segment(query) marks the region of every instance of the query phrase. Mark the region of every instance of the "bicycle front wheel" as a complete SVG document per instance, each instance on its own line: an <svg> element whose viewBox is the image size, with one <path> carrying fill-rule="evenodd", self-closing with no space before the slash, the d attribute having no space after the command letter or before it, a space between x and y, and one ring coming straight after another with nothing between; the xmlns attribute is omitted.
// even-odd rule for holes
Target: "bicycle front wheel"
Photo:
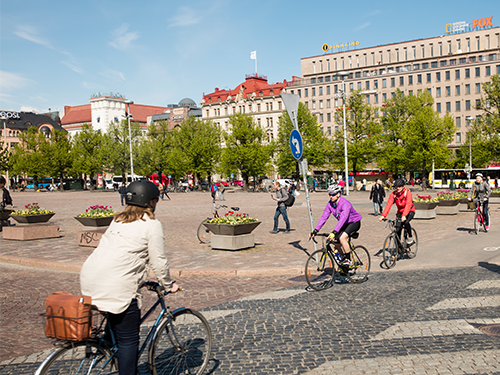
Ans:
<svg viewBox="0 0 500 375"><path fill-rule="evenodd" d="M210 243L211 241L211 233L204 225L204 224L206 221L206 219L200 223L200 224L198 228L197 233L198 240L202 243Z"/></svg>
<svg viewBox="0 0 500 375"><path fill-rule="evenodd" d="M183 309L164 319L155 333L154 341L150 350L149 359L150 369L154 375L202 374L206 368L210 358L212 347L212 335L210 327L207 321L202 314L194 310L188 309Z"/></svg>
<svg viewBox="0 0 500 375"><path fill-rule="evenodd" d="M307 284L314 290L317 291L323 290L327 288L332 284L335 271L334 261L330 253L325 249L314 251L309 257L305 266L305 276Z"/></svg>
<svg viewBox="0 0 500 375"><path fill-rule="evenodd" d="M118 370L115 358L110 350L96 340L91 339L77 342L69 342L59 349L52 352L44 361L34 374L37 375L65 375L86 374L90 375L107 374Z"/></svg>
<svg viewBox="0 0 500 375"><path fill-rule="evenodd" d="M361 283L367 280L370 271L371 265L371 259L368 250L363 246L359 246L354 247L351 251L351 259L353 263L349 268L347 273L347 277L354 283Z"/></svg>
<svg viewBox="0 0 500 375"><path fill-rule="evenodd" d="M393 267L395 265L396 259L398 255L398 250L396 242L394 237L391 233L385 240L384 242L383 255L383 261L387 268L389 269Z"/></svg>
<svg viewBox="0 0 500 375"><path fill-rule="evenodd" d="M414 240L414 243L411 245L410 246L406 245L407 246L406 249L407 256L410 260L411 259L415 258L418 250L418 237L416 232L414 228L412 228L412 236Z"/></svg>
<svg viewBox="0 0 500 375"><path fill-rule="evenodd" d="M477 236L478 233L479 223L479 216L477 210L478 209L476 209L474 217L474 232Z"/></svg>

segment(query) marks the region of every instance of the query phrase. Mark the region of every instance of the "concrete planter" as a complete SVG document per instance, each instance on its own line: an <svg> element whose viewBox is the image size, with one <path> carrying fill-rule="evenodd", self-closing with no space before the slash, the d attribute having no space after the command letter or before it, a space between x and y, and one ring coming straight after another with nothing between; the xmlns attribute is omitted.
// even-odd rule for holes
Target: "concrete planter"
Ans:
<svg viewBox="0 0 500 375"><path fill-rule="evenodd" d="M467 207L468 198L460 198L458 207L459 211L469 211Z"/></svg>
<svg viewBox="0 0 500 375"><path fill-rule="evenodd" d="M234 236L251 233L261 222L260 221L256 222L246 223L233 225L227 224L220 224L204 223L204 226L208 229L214 234L219 235L225 235Z"/></svg>
<svg viewBox="0 0 500 375"><path fill-rule="evenodd" d="M109 226L113 220L113 216L108 216L110 217L75 217L76 220L80 222L83 226L98 227Z"/></svg>
<svg viewBox="0 0 500 375"><path fill-rule="evenodd" d="M204 223L204 226L210 230L213 233L211 237L211 248L214 249L235 251L236 250L251 248L255 246L254 234L250 233L262 222L257 222L247 223L234 225L224 224L218 224Z"/></svg>
<svg viewBox="0 0 500 375"><path fill-rule="evenodd" d="M55 215L55 213L47 213L49 214L29 215L11 215L12 220L13 219L19 223L25 224L40 223L45 223L49 221L51 217Z"/></svg>
<svg viewBox="0 0 500 375"><path fill-rule="evenodd" d="M421 220L435 219L436 217L436 208L439 204L436 202L414 202L415 210L415 214L414 219L423 219Z"/></svg>
<svg viewBox="0 0 500 375"><path fill-rule="evenodd" d="M436 208L436 214L439 215L454 215L458 214L459 210L459 206L460 200L458 199L454 199L456 200L441 200Z"/></svg>

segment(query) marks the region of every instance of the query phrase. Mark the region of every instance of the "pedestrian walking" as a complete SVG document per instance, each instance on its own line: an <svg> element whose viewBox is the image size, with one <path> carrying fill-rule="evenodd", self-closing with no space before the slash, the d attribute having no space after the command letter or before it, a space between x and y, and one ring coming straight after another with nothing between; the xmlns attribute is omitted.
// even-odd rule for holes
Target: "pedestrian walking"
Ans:
<svg viewBox="0 0 500 375"><path fill-rule="evenodd" d="M159 195L161 200L163 201L164 199L165 187L163 183L161 182L160 181L158 188L159 186Z"/></svg>
<svg viewBox="0 0 500 375"><path fill-rule="evenodd" d="M367 181L364 177L362 181L363 187L363 191L367 191L366 190Z"/></svg>
<svg viewBox="0 0 500 375"><path fill-rule="evenodd" d="M122 184L118 190L118 191L120 195L121 201L121 205L123 206L125 205L124 201L125 203L126 186L125 182L122 182Z"/></svg>
<svg viewBox="0 0 500 375"><path fill-rule="evenodd" d="M341 194L344 195L345 195L345 184L344 180L341 179L338 184L341 188Z"/></svg>
<svg viewBox="0 0 500 375"><path fill-rule="evenodd" d="M85 262L81 269L80 280L82 294L92 297L92 302L100 311L107 312L108 323L111 324L116 340L117 346L118 374L123 375L137 375L138 352L140 337L140 326L142 298L140 289L148 276L150 267L152 268L162 289L171 293L178 292L179 286L170 278L169 267L165 251L165 241L162 223L155 218L154 212L159 199L159 190L153 182L143 180L131 183L125 191L127 208L115 215L109 227L102 237L98 246Z"/></svg>
<svg viewBox="0 0 500 375"><path fill-rule="evenodd" d="M212 198L214 202L215 202L217 194L218 188L216 184L214 183L213 182L210 188Z"/></svg>
<svg viewBox="0 0 500 375"><path fill-rule="evenodd" d="M498 188L499 186L498 181L498 177L495 177L494 184L495 188Z"/></svg>
<svg viewBox="0 0 500 375"><path fill-rule="evenodd" d="M374 214L377 216L381 214L383 210L383 203L385 196L385 190L380 179L377 179L375 184L373 185L371 190L369 199L373 201L374 209Z"/></svg>
<svg viewBox="0 0 500 375"><path fill-rule="evenodd" d="M269 232L272 234L278 233L278 226L279 216L282 215L286 225L285 233L290 233L290 224L287 213L287 207L284 202L288 200L289 195L286 188L282 188L280 183L277 181L275 181L274 186L276 193L276 198L271 193L271 198L277 202L277 206L274 217L274 226L272 231Z"/></svg>
<svg viewBox="0 0 500 375"><path fill-rule="evenodd" d="M225 201L225 194L224 196L225 191L225 187L222 182L223 181L219 181L219 196L218 200L221 201Z"/></svg>
<svg viewBox="0 0 500 375"><path fill-rule="evenodd" d="M0 209L4 209L6 205L12 205L13 203L12 199L9 192L5 186L6 182L6 179L2 176L0 176L0 190L1 194Z"/></svg>

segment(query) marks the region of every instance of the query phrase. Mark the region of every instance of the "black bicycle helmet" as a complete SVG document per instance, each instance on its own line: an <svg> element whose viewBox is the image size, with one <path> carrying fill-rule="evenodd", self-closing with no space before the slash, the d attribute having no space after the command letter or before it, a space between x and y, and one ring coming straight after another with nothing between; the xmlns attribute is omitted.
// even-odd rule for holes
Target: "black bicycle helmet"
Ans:
<svg viewBox="0 0 500 375"><path fill-rule="evenodd" d="M126 204L148 208L151 200L155 198L159 198L160 193L158 188L153 182L144 180L132 182L126 189L125 195Z"/></svg>
<svg viewBox="0 0 500 375"><path fill-rule="evenodd" d="M403 186L405 185L405 183L403 179L396 179L394 183L395 188L396 187Z"/></svg>

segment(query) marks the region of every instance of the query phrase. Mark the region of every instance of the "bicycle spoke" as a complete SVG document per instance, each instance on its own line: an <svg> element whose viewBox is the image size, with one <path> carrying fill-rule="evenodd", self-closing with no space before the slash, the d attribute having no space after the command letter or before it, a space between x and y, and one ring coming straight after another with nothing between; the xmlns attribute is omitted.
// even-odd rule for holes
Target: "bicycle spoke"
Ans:
<svg viewBox="0 0 500 375"><path fill-rule="evenodd" d="M371 261L370 256L368 251L365 247L361 246L357 246L351 250L351 259L353 263L349 268L347 276L352 282L357 283L361 283L367 280L370 271L371 265Z"/></svg>
<svg viewBox="0 0 500 375"><path fill-rule="evenodd" d="M398 246L393 235L389 235L386 239L384 243L383 256L383 261L387 268L392 268L395 264L398 254Z"/></svg>
<svg viewBox="0 0 500 375"><path fill-rule="evenodd" d="M306 263L305 270L306 282L312 289L317 291L325 289L329 287L333 281L335 270L334 262L329 252L325 249L321 250L317 250L310 255Z"/></svg>

